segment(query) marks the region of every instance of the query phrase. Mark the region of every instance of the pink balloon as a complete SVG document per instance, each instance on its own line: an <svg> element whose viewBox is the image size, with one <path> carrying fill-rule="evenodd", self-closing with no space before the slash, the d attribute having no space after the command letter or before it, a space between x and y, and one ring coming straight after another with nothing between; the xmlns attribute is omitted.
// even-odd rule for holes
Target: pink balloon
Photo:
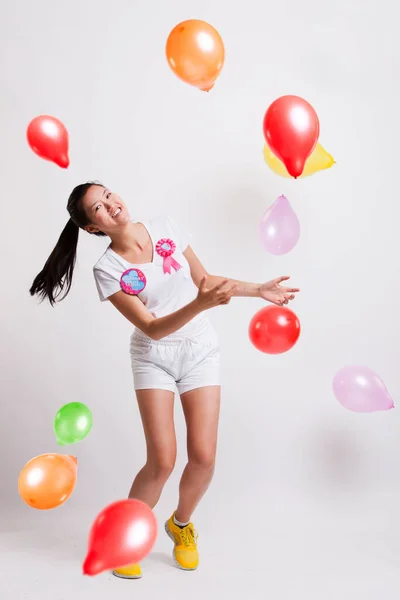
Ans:
<svg viewBox="0 0 400 600"><path fill-rule="evenodd" d="M371 412L388 410L394 408L394 402L385 385L375 372L367 367L359 366L347 366L338 371L335 376L333 382L333 391L338 401L346 408L355 412Z"/></svg>
<svg viewBox="0 0 400 600"><path fill-rule="evenodd" d="M291 251L297 243L300 235L300 223L287 198L281 194L275 201L266 211L260 223L260 235L261 241L266 251L274 255L282 255Z"/></svg>

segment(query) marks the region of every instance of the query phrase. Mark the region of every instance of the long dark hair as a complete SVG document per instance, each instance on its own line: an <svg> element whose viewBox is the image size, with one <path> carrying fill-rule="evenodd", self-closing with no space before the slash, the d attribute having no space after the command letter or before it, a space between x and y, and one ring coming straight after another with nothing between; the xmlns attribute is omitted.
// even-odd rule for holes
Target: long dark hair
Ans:
<svg viewBox="0 0 400 600"><path fill-rule="evenodd" d="M74 188L68 199L67 208L70 218L61 234L57 243L45 264L42 270L35 278L29 291L32 296L36 294L43 300L47 298L53 307L55 302L63 300L70 291L75 263L79 233L79 228L83 229L91 223L83 207L82 201L89 188L93 185L98 185L104 187L100 182L88 182L79 185ZM93 234L101 237L107 235L100 231Z"/></svg>

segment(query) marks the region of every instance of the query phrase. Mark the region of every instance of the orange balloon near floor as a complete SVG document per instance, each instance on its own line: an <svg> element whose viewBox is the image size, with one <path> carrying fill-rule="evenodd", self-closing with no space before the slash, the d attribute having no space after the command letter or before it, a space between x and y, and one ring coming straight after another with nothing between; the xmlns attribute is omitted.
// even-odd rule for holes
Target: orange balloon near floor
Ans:
<svg viewBox="0 0 400 600"><path fill-rule="evenodd" d="M71 495L75 487L77 474L77 457L55 454L43 454L32 459L25 465L20 474L18 482L18 490L21 497L25 503L34 508L42 510L48 510L62 505Z"/></svg>
<svg viewBox="0 0 400 600"><path fill-rule="evenodd" d="M185 82L198 88L203 91L209 91L214 85L223 67L225 53L224 46L221 36L215 28L203 20L188 20L180 23L171 31L166 44L166 54L169 65L175 74Z"/></svg>

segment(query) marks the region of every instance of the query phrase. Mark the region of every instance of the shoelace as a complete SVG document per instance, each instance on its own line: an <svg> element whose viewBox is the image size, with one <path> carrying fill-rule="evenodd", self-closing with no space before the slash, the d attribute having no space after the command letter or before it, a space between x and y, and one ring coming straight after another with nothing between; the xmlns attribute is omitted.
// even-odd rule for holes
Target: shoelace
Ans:
<svg viewBox="0 0 400 600"><path fill-rule="evenodd" d="M196 540L197 542L198 535L197 533L191 524L181 529L181 538L185 546L189 547L191 546L195 546Z"/></svg>

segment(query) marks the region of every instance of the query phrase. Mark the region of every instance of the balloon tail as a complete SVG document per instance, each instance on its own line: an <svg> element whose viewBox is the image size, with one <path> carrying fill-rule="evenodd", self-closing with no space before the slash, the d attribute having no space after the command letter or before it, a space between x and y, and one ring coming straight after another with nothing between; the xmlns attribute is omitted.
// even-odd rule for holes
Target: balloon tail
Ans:
<svg viewBox="0 0 400 600"><path fill-rule="evenodd" d="M56 164L62 168L67 169L69 166L69 158L67 155L63 155L56 159L55 160Z"/></svg>
<svg viewBox="0 0 400 600"><path fill-rule="evenodd" d="M91 553L87 556L83 566L83 574L86 575L93 576L98 574L104 569L104 565L100 559L100 557L93 553Z"/></svg>

